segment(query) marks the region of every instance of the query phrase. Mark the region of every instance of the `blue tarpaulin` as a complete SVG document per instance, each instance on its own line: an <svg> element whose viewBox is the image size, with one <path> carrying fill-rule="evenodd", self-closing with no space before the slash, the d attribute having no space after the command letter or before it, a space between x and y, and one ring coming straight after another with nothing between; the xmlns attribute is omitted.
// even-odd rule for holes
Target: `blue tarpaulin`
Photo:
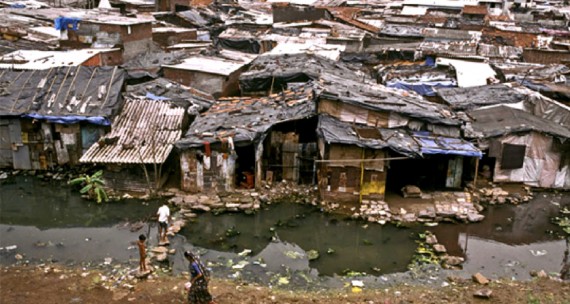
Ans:
<svg viewBox="0 0 570 304"><path fill-rule="evenodd" d="M93 124L105 126L109 126L112 124L108 118L97 116L90 117L82 116L55 116L43 115L35 113L31 113L33 114L28 114L22 115L22 117L43 120L54 123L67 124L72 124L82 122L87 122Z"/></svg>
<svg viewBox="0 0 570 304"><path fill-rule="evenodd" d="M435 67L436 65L435 57L430 56L426 56L425 62L424 65L427 66Z"/></svg>
<svg viewBox="0 0 570 304"><path fill-rule="evenodd" d="M63 17L59 17L54 20L55 28L55 29L60 30L68 30L70 25L73 30L77 30L79 23L82 20L78 18Z"/></svg>
<svg viewBox="0 0 570 304"><path fill-rule="evenodd" d="M170 98L155 95L149 92L147 92L145 97L148 99L157 100L170 100Z"/></svg>
<svg viewBox="0 0 570 304"><path fill-rule="evenodd" d="M436 96L435 88L442 88L440 87L446 88L457 87L456 81L443 81L421 82L416 82L412 83L403 81L388 81L386 84L387 87L400 89L409 91L413 91L423 96Z"/></svg>
<svg viewBox="0 0 570 304"><path fill-rule="evenodd" d="M414 132L412 136L415 138L420 146L420 150L422 154L437 154L458 155L482 158L482 152L471 143L460 138L430 136L428 132Z"/></svg>

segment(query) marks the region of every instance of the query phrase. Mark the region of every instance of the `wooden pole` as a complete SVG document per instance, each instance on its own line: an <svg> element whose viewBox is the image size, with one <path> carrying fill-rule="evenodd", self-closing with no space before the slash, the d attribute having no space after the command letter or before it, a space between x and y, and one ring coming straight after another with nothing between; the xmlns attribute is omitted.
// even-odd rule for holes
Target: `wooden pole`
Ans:
<svg viewBox="0 0 570 304"><path fill-rule="evenodd" d="M479 158L476 158L475 168L475 172L474 181L473 180L474 185L473 185L476 190L477 188L477 182L478 172L479 162Z"/></svg>

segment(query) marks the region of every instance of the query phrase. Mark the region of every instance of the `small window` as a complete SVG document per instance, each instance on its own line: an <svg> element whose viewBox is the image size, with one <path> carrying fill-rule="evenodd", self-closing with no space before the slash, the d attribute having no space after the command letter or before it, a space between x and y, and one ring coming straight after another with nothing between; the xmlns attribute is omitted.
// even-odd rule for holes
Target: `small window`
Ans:
<svg viewBox="0 0 570 304"><path fill-rule="evenodd" d="M357 127L353 128L360 138L367 139L382 139L381 133L380 133L378 129L370 128L355 128Z"/></svg>
<svg viewBox="0 0 570 304"><path fill-rule="evenodd" d="M501 164L501 169L518 169L523 167L525 153L526 149L526 145L520 145L504 144L503 146Z"/></svg>

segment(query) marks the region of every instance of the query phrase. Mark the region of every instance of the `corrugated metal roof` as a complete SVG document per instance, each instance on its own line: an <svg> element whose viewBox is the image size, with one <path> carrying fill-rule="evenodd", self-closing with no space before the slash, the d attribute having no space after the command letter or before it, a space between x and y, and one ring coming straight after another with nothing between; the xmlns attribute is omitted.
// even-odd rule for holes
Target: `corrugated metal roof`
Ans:
<svg viewBox="0 0 570 304"><path fill-rule="evenodd" d="M79 49L81 50L57 51L20 50L1 56L0 59L0 69L31 70L43 70L57 67L74 66L78 66L85 62L97 54L119 49Z"/></svg>
<svg viewBox="0 0 570 304"><path fill-rule="evenodd" d="M310 84L297 88L270 95L266 97L254 98L246 97L224 98L217 101L209 110L198 117L189 128L184 138L177 142L176 146L181 149L204 146L204 142L215 143L219 142L224 138L232 137L234 143L245 142L251 143L259 139L260 135L270 129L273 125L283 122L306 118L316 114L314 99L315 95Z"/></svg>
<svg viewBox="0 0 570 304"><path fill-rule="evenodd" d="M113 117L122 104L120 96L126 72L118 67L92 67L78 66L76 67L60 67L43 70L24 71L0 70L0 111L0 115L13 116L32 114L57 118L64 118L70 116L93 117Z"/></svg>
<svg viewBox="0 0 570 304"><path fill-rule="evenodd" d="M174 143L182 136L182 122L184 117L185 109L166 101L157 101L146 99L128 99L123 109L112 125L112 131L98 141L105 144L94 143L81 158L79 162L88 163L144 164L161 164L166 160L172 149Z"/></svg>

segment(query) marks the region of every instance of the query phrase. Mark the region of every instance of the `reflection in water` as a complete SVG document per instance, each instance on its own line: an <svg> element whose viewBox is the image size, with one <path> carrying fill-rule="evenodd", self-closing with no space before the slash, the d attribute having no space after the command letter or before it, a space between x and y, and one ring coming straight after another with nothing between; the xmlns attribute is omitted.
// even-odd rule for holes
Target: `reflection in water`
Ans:
<svg viewBox="0 0 570 304"><path fill-rule="evenodd" d="M550 223L548 219L557 214L559 207L570 206L570 195L538 194L531 203L518 206L496 206L489 209L483 222L474 224L443 224L430 228L419 226L407 229L397 228L391 225L382 226L322 213L314 207L292 204L278 204L269 206L254 215L236 214L224 214L217 216L207 213L202 214L181 232L187 239L174 238L171 246L181 252L190 245L210 249L208 254L212 259L222 256L235 259L237 253L245 249L252 249L251 256L265 261L269 270L285 265L291 269L311 267L323 275L341 274L346 270L378 274L404 271L416 247L416 234L427 229L432 230L452 255L466 256L465 268L471 272L481 272L489 277L500 276L527 278L530 270L560 271L566 245L563 240L544 232L550 230L561 232L560 228ZM123 262L136 257L137 251L132 244L140 233L147 233L147 227L137 232L121 229L117 224L126 220L137 221L155 213L160 202L148 204L136 200L98 205L84 200L64 184L55 182L43 182L33 177L19 176L0 183L0 247L18 245L17 253L24 253L27 259L45 259L51 257L61 261L99 261L107 256ZM306 258L292 259L285 253L291 251L303 253L310 250L317 250L321 257L309 262ZM0 262L13 262L15 252L0 251ZM186 270L182 256L175 256L175 267ZM150 244L156 244L156 225L150 234Z"/></svg>
<svg viewBox="0 0 570 304"><path fill-rule="evenodd" d="M256 254L265 248L273 237L278 237L281 241L298 245L305 251L317 250L321 256L316 260L309 264L324 275L340 274L346 270L365 272L375 274L405 271L416 246L413 236L417 229L400 229L390 225L384 226L358 221L348 220L335 216L323 214L318 209L307 206L287 204L277 204L254 215L228 214L217 216L209 214L202 214L195 223L188 226L182 232L192 244L211 249L238 252L249 248Z"/></svg>
<svg viewBox="0 0 570 304"><path fill-rule="evenodd" d="M121 221L129 220L136 221L154 214L159 206L159 202L146 203L135 200L127 200L100 204L81 198L78 192L62 182L56 181L42 181L35 177L23 176L16 176L1 182L0 187L0 224L7 224L33 226L41 229L71 227L95 227L112 226Z"/></svg>

